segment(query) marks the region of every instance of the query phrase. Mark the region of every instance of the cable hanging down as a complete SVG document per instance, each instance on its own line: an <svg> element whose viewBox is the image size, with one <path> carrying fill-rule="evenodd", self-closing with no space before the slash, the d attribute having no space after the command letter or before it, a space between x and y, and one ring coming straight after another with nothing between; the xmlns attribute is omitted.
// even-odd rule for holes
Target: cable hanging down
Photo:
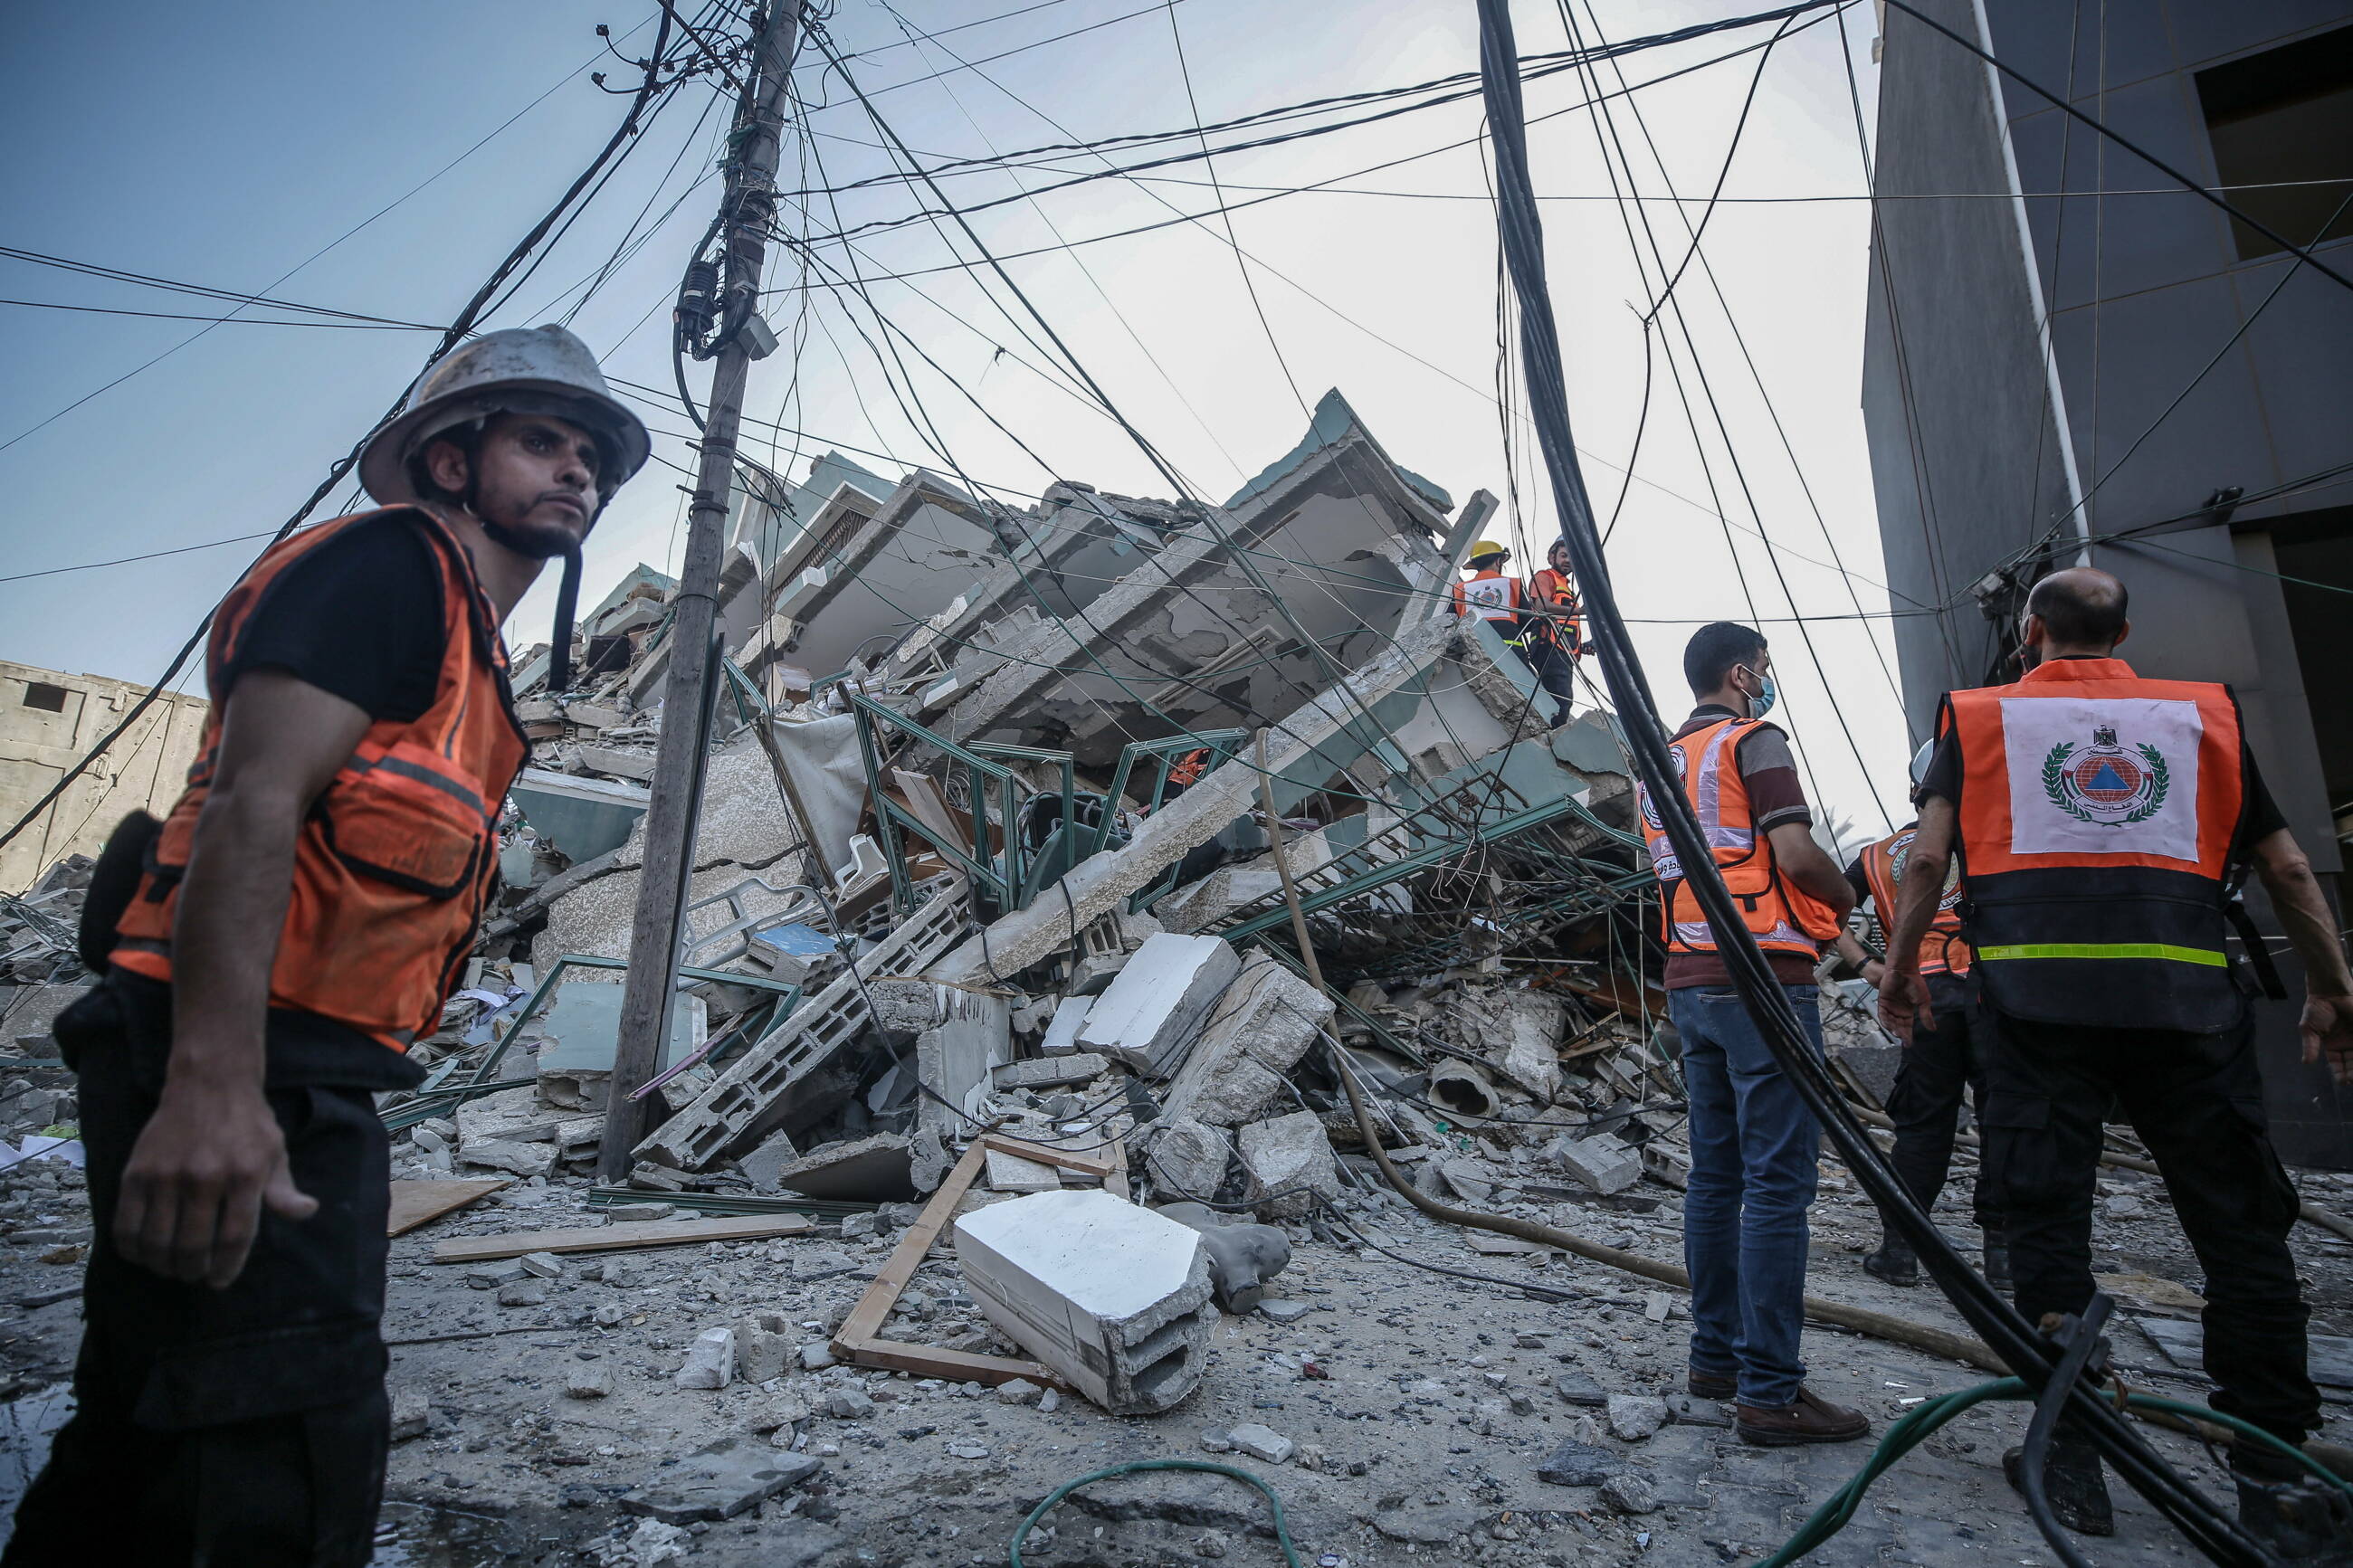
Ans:
<svg viewBox="0 0 2353 1568"><path fill-rule="evenodd" d="M1483 78L1499 195L1497 216L1520 309L1523 365L1530 407L1572 558L1588 593L1588 610L1603 669L1634 764L1708 921L1736 989L1775 1058L1868 1194L1917 1253L1940 1289L2009 1367L2038 1394L2058 1382L2068 1415L2122 1477L2214 1561L2233 1564L2266 1564L2271 1557L2234 1520L2195 1489L2137 1435L2088 1379L2063 1378L2057 1347L2041 1336L1961 1258L1909 1194L1831 1081L1723 880L1672 766L1664 730L1604 568L1593 516L1571 438L1561 349L1549 297L1541 221L1531 180L1512 23L1506 0L1478 0Z"/></svg>

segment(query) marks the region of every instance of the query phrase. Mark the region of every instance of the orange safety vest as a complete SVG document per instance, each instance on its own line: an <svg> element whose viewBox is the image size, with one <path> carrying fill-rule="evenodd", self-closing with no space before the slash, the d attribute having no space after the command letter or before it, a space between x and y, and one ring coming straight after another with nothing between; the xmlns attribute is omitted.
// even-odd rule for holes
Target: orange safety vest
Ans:
<svg viewBox="0 0 2353 1568"><path fill-rule="evenodd" d="M1535 604L1552 612L1538 622L1546 635L1556 637L1564 648L1573 655L1582 650L1582 626L1577 595L1570 576L1546 567L1535 573L1529 581L1529 593Z"/></svg>
<svg viewBox="0 0 2353 1568"><path fill-rule="evenodd" d="M1467 581L1455 583L1452 591L1454 610L1457 615L1472 614L1488 622L1514 622L1522 604L1522 586L1519 581L1493 569L1482 569Z"/></svg>
<svg viewBox="0 0 2353 1568"><path fill-rule="evenodd" d="M1972 961L1959 915L1960 889L1957 868L1948 866L1945 887L1936 913L1918 947L1918 969L1923 974L1949 973L1957 976L1968 973ZM1865 848L1862 858L1865 877L1883 930L1893 931L1896 917L1899 888L1911 845L1917 833L1916 823Z"/></svg>
<svg viewBox="0 0 2353 1568"><path fill-rule="evenodd" d="M2139 679L2121 659L2046 661L2012 685L1948 692L1939 713L1939 733L1957 736L1964 770L1957 816L1964 916L1986 999L2002 1013L2033 1021L2209 1033L2236 1026L2246 1005L2224 942L2234 853L2245 806L2241 713L2225 685Z"/></svg>
<svg viewBox="0 0 2353 1568"><path fill-rule="evenodd" d="M330 539L362 527L415 527L428 542L438 567L447 637L434 704L420 719L375 721L308 813L298 836L290 898L272 970L269 1003L343 1022L398 1050L432 1029L461 969L497 868L496 823L507 791L529 753L514 713L496 620L465 550L438 521L419 508L395 508L333 520L271 547L224 600L210 637L206 673L215 701L186 788L158 833L138 891L120 921L113 963L168 984L177 897L218 752L223 679L267 594L292 564Z"/></svg>
<svg viewBox="0 0 2353 1568"><path fill-rule="evenodd" d="M1761 721L1728 719L1704 727L1670 742L1678 774L1725 882L1742 907L1744 922L1764 950L1818 957L1820 943L1836 936L1840 924L1831 908L1781 878L1768 836L1757 831L1746 788L1736 763L1737 745ZM1698 901L1687 885L1656 806L1645 786L1639 792L1647 846L1661 890L1665 942L1672 952L1714 952L1718 947Z"/></svg>
<svg viewBox="0 0 2353 1568"><path fill-rule="evenodd" d="M1169 784L1188 786L1197 782L1208 769L1210 755L1208 748L1203 747L1186 752L1170 767L1166 781Z"/></svg>

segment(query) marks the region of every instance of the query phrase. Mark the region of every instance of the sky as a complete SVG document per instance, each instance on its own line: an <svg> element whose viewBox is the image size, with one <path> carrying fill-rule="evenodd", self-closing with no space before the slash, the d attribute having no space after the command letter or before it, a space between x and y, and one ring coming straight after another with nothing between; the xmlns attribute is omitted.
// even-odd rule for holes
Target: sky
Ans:
<svg viewBox="0 0 2353 1568"><path fill-rule="evenodd" d="M1704 620L1755 619L1773 641L1782 707L1820 802L1869 831L1902 807L1907 758L1859 396L1870 218L1860 129L1876 121L1869 7L1811 13L1767 52L1768 26L1638 52L1599 68L1605 89L1683 72L1615 100L1604 124L1574 71L1527 84L1530 143L1577 433L1623 607L1663 709L1680 716L1682 643ZM0 247L410 322L447 321L619 123L633 68L595 34L606 23L626 56L651 45L651 0L416 0L398 7L228 0L205 6L25 0L0 9L0 53L20 65L0 116ZM1337 386L1395 459L1463 499L1489 489L1524 569L1557 527L1519 393L1497 410L1496 241L1476 98L1321 136L1003 203L969 221L1071 351L1198 495L1219 500L1299 441L1315 400ZM0 659L148 681L239 573L274 531L418 372L432 333L159 319L0 305ZM926 164L1197 123L1477 68L1476 12L1469 1L837 0L826 29L878 115ZM1045 334L1007 291L957 268L973 252L953 230L902 221L931 202L902 181L786 201L794 233L885 225L818 249L823 268L772 249L765 310L785 347L753 369L744 452L797 479L831 445L886 474L954 465L1017 504L1059 477L1143 497L1171 489L1119 426L1046 373ZM670 387L669 303L714 208L726 105L699 84L673 94L600 192L487 326L568 320L620 378ZM892 173L873 121L814 47L802 48L781 186L796 193ZM615 500L586 551L586 603L639 560L675 571L682 543L683 474L657 461ZM0 257L0 299L209 317L223 304ZM1751 9L1743 0L1569 0L1588 39L1651 36ZM996 201L1105 166L1086 152L941 179L958 204ZM1561 7L1517 0L1523 55L1565 47ZM646 399L658 457L691 468L682 413ZM1699 250L1652 323L1653 246L1674 271L1704 212ZM508 625L517 647L546 638L553 574ZM1599 147L1622 144L1641 203L1620 204ZM891 331L838 285L854 265ZM877 353L895 345L910 377L894 394ZM1106 238L1218 204L1230 214ZM1110 156L1124 163L1192 148L1179 142ZM364 506L345 485L316 515Z"/></svg>

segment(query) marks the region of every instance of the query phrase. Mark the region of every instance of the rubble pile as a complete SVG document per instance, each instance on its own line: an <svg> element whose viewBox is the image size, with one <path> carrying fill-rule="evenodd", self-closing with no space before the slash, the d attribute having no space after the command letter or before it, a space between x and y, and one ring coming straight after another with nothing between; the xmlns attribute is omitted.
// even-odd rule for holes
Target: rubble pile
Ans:
<svg viewBox="0 0 2353 1568"><path fill-rule="evenodd" d="M1674 1519L1704 1516L1711 1562L1779 1541L1801 1479L1723 1460L1725 1410L1682 1389L1682 1297L1518 1237L1436 1224L1388 1184L1368 1138L1419 1194L1672 1264L1691 1158L1633 788L1614 722L1594 710L1554 727L1530 672L1486 624L1442 613L1452 559L1494 507L1483 493L1464 507L1392 462L1334 394L1307 439L1222 507L1136 501L1067 483L1015 510L918 471L895 487L831 455L791 497L747 487L720 608L730 643L697 818L669 1041L626 1186L597 1186L644 855L673 584L641 567L581 623L578 690L543 693L544 649L518 661L515 689L535 751L501 826L501 887L438 1030L410 1048L425 1085L384 1100L395 1187L396 1498L425 1517L512 1518L516 1552L565 1539L602 1561L997 1561L1004 1529L1060 1480L1110 1460L1208 1453L1282 1468L1286 1502L1341 1562L1632 1563ZM86 1244L71 1094L47 1024L82 985L70 937L85 862L0 907L8 973L0 1126L13 1139L0 1208L16 1261L68 1262ZM1056 1510L1023 1547L1047 1562L1209 1562L1261 1522L1252 1507L1166 1477L1103 1484ZM1899 1053L1871 1018L1868 989L1825 968L1820 1000L1831 1061L1860 1105L1883 1105ZM1815 1363L1883 1416L1957 1375L1918 1352L1847 1341ZM1889 1290L1844 1262L1877 1232L1852 1182L1830 1170L1815 1232L1842 1300ZM2163 1315L2167 1244L2139 1227L2117 1232ZM2162 1189L2126 1177L2104 1219L2148 1226ZM1329 991L1309 981L1293 920L1305 927ZM11 1365L62 1364L34 1334ZM1962 1510L1986 1539L2028 1539Z"/></svg>

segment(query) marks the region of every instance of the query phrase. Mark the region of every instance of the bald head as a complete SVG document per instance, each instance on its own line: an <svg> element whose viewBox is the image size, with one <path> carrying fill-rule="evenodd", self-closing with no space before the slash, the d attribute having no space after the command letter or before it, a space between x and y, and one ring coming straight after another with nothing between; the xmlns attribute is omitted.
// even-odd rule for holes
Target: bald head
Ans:
<svg viewBox="0 0 2353 1568"><path fill-rule="evenodd" d="M2035 647L2042 658L2085 654L2105 656L2128 634L2126 587L2113 575L2094 568L2078 567L2056 572L2037 581L2028 597L2023 641Z"/></svg>

